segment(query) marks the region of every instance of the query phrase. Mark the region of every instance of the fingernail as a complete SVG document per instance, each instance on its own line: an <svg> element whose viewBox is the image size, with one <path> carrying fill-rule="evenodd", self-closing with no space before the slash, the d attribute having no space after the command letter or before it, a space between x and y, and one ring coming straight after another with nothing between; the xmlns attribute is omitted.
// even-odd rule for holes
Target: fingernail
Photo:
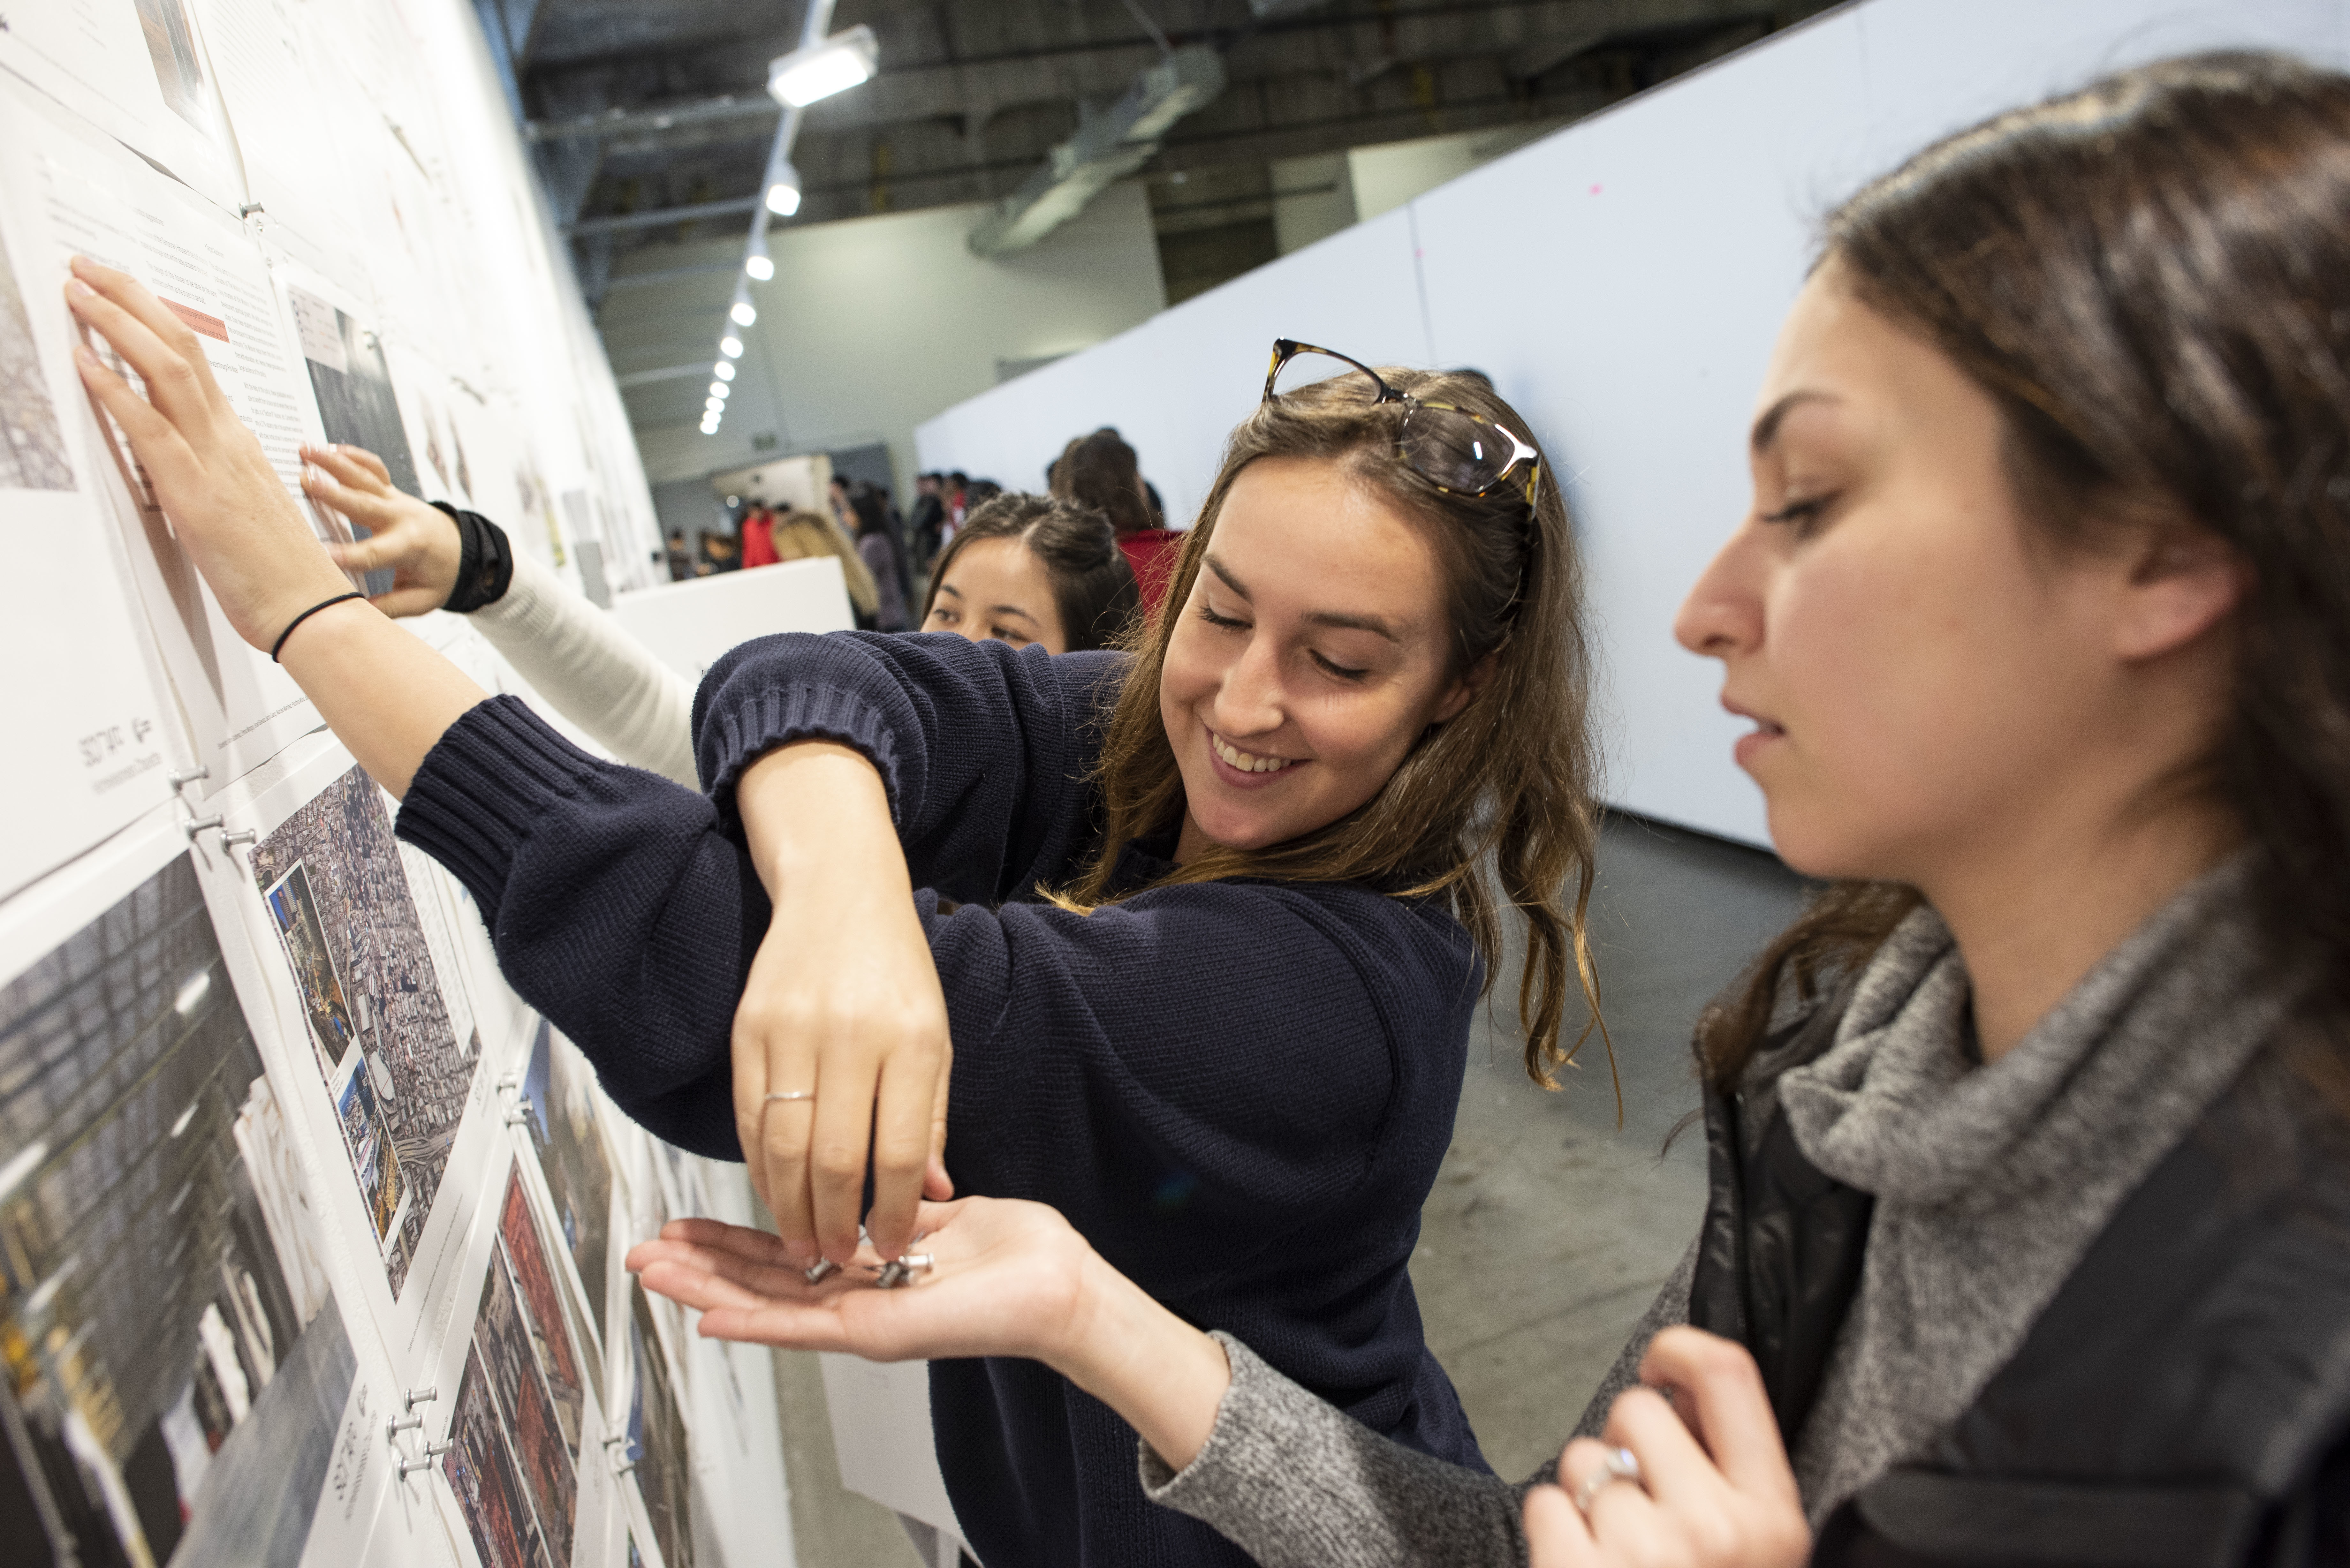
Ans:
<svg viewBox="0 0 2350 1568"><path fill-rule="evenodd" d="M69 279L68 286L68 292L78 296L95 296L96 291L77 276Z"/></svg>
<svg viewBox="0 0 2350 1568"><path fill-rule="evenodd" d="M100 365L98 358L91 349L85 345L76 344L73 353L78 365L89 369L97 369Z"/></svg>

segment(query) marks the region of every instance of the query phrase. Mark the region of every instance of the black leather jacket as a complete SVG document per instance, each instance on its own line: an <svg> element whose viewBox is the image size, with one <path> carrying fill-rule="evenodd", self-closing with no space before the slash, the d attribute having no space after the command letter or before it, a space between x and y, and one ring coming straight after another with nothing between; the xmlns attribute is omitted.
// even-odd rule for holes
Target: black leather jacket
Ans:
<svg viewBox="0 0 2350 1568"><path fill-rule="evenodd" d="M2277 1568L2350 1563L2350 1155L2337 1124L2308 1107L2308 1089L2272 1063L2257 1062L2119 1209L2011 1359L1922 1460L1890 1470L1841 1506L1822 1527L1813 1563L1862 1568L1954 1565L2108 1564L2131 1568ZM1793 1448L1859 1281L1874 1199L1820 1173L1799 1150L1773 1096L1706 1096L1711 1189L1691 1294L1690 1323L1743 1343L1757 1358L1783 1436ZM1775 1073L1824 1051L1834 1030L1799 1024L1766 1059Z"/></svg>

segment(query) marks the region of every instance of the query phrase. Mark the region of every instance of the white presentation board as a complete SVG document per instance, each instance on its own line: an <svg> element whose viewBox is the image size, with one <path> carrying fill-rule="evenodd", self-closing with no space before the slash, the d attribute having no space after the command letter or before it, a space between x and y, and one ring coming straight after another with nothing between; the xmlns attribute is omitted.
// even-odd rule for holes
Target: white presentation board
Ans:
<svg viewBox="0 0 2350 1568"><path fill-rule="evenodd" d="M2338 0L1868 0L1833 12L1472 171L1396 210L1264 266L1122 335L957 405L917 430L918 464L1034 488L1069 437L1112 423L1137 450L1176 523L1189 522L1212 477L1224 434L1258 398L1271 340L1300 337L1369 360L1484 370L1534 426L1565 474L1586 547L1604 686L1599 705L1608 799L1633 810L1754 843L1766 842L1761 796L1730 760L1739 725L1718 708L1719 666L1678 649L1669 629L1679 599L1749 504L1743 436L1775 329L1813 256L1815 221L1845 195L1938 136L2129 64L2211 47L2284 48L2337 66L2350 60L2350 6Z"/></svg>

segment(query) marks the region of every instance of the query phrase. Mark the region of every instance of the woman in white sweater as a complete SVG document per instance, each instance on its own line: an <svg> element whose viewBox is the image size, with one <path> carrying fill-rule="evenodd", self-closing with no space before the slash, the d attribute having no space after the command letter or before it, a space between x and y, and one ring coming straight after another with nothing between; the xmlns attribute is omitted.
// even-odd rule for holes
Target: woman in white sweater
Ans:
<svg viewBox="0 0 2350 1568"><path fill-rule="evenodd" d="M493 522L452 506L421 502L394 488L380 458L360 448L340 445L323 453L303 479L307 494L369 531L369 538L328 548L347 571L393 570L394 587L373 601L392 617L412 617L446 607L463 614L548 703L616 758L699 790L690 720L695 687L548 569L513 546ZM971 524L1004 562L970 553L973 565L990 564L989 598L1002 598L998 578L1033 582L1042 597L1034 618L942 615L927 617L921 629L951 632L975 641L1036 642L1053 654L1101 646L1122 628L1136 602L1132 581L1111 542L1087 552L1074 545L1097 519L1052 497L1007 493L973 512ZM944 557L934 573L933 601L954 574Z"/></svg>

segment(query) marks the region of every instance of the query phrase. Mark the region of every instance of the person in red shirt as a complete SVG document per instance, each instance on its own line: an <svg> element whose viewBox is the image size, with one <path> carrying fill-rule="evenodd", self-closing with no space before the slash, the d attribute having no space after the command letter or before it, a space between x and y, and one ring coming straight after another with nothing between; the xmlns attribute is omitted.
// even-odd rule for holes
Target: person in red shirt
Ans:
<svg viewBox="0 0 2350 1568"><path fill-rule="evenodd" d="M743 568L750 568L776 564L780 559L772 539L773 514L764 504L754 504L747 510L741 527L742 558Z"/></svg>

